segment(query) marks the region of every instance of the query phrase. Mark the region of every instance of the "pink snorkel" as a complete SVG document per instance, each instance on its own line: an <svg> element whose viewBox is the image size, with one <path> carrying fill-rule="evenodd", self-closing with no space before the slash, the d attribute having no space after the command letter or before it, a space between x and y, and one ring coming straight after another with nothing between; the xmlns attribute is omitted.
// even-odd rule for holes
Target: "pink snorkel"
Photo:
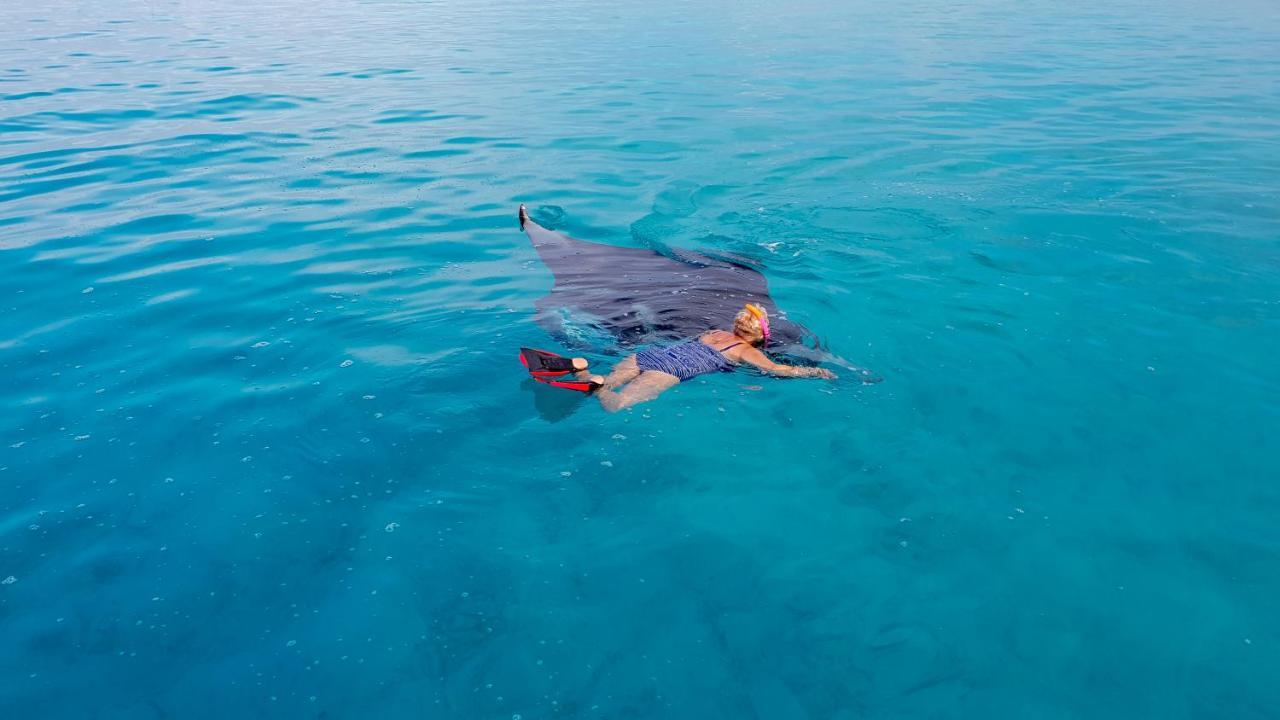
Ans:
<svg viewBox="0 0 1280 720"><path fill-rule="evenodd" d="M768 344L770 337L770 331L767 313L762 307L748 302L745 306L745 310L758 320L760 325L763 338L762 347Z"/></svg>

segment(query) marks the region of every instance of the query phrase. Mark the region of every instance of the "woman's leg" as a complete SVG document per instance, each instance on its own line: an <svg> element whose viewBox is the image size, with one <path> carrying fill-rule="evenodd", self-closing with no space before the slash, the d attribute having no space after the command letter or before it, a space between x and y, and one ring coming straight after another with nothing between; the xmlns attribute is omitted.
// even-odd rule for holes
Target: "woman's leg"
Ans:
<svg viewBox="0 0 1280 720"><path fill-rule="evenodd" d="M618 363L604 380L604 389L612 389L631 381L635 379L642 373L638 367L634 353Z"/></svg>
<svg viewBox="0 0 1280 720"><path fill-rule="evenodd" d="M655 398L667 389L680 383L679 378L663 372L650 370L642 372L620 391L615 391L606 386L595 391L603 408L609 412L614 412Z"/></svg>
<svg viewBox="0 0 1280 720"><path fill-rule="evenodd" d="M603 377L584 371L576 372L576 377L581 380L597 379L603 383L603 389L614 389L636 378L641 372L636 363L636 356L633 354L618 363L607 376Z"/></svg>

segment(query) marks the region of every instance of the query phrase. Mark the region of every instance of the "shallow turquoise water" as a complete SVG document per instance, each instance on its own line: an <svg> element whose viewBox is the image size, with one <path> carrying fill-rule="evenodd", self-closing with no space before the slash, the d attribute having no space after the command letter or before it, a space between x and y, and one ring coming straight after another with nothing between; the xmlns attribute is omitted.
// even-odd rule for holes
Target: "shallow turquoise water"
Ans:
<svg viewBox="0 0 1280 720"><path fill-rule="evenodd" d="M860 718L1268 718L1280 707L1279 460L1273 437L1280 424L1280 14L1271 3L802 3L782 11L770 3L321 2L48 4L0 8L0 403L0 707L5 717ZM737 252L764 261L776 300L841 355L885 375L882 385L772 381L744 374L689 382L639 410L608 417L590 402L522 380L513 348L550 343L531 317L552 279L513 222L519 200L584 239Z"/></svg>

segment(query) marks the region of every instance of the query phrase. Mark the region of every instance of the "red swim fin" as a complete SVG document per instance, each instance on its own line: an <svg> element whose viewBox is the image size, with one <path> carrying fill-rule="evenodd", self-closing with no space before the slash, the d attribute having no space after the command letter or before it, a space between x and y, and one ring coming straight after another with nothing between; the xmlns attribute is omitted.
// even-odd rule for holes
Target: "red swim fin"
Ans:
<svg viewBox="0 0 1280 720"><path fill-rule="evenodd" d="M558 379L575 371L571 359L546 351L521 347L519 359L535 380L555 387L589 393L600 387L600 383L590 380Z"/></svg>
<svg viewBox="0 0 1280 720"><path fill-rule="evenodd" d="M601 387L600 383L589 380L585 381L571 380L557 380L539 377L535 376L535 380L552 386L586 393L590 393Z"/></svg>

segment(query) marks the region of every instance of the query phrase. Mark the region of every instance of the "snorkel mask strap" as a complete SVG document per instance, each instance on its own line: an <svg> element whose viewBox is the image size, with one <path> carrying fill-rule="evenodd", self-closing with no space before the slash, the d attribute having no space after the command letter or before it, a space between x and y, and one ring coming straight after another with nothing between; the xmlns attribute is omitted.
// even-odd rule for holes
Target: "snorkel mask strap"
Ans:
<svg viewBox="0 0 1280 720"><path fill-rule="evenodd" d="M744 308L747 312L757 319L760 325L763 338L762 346L767 345L770 338L770 332L767 312L761 307L752 303L747 303Z"/></svg>

